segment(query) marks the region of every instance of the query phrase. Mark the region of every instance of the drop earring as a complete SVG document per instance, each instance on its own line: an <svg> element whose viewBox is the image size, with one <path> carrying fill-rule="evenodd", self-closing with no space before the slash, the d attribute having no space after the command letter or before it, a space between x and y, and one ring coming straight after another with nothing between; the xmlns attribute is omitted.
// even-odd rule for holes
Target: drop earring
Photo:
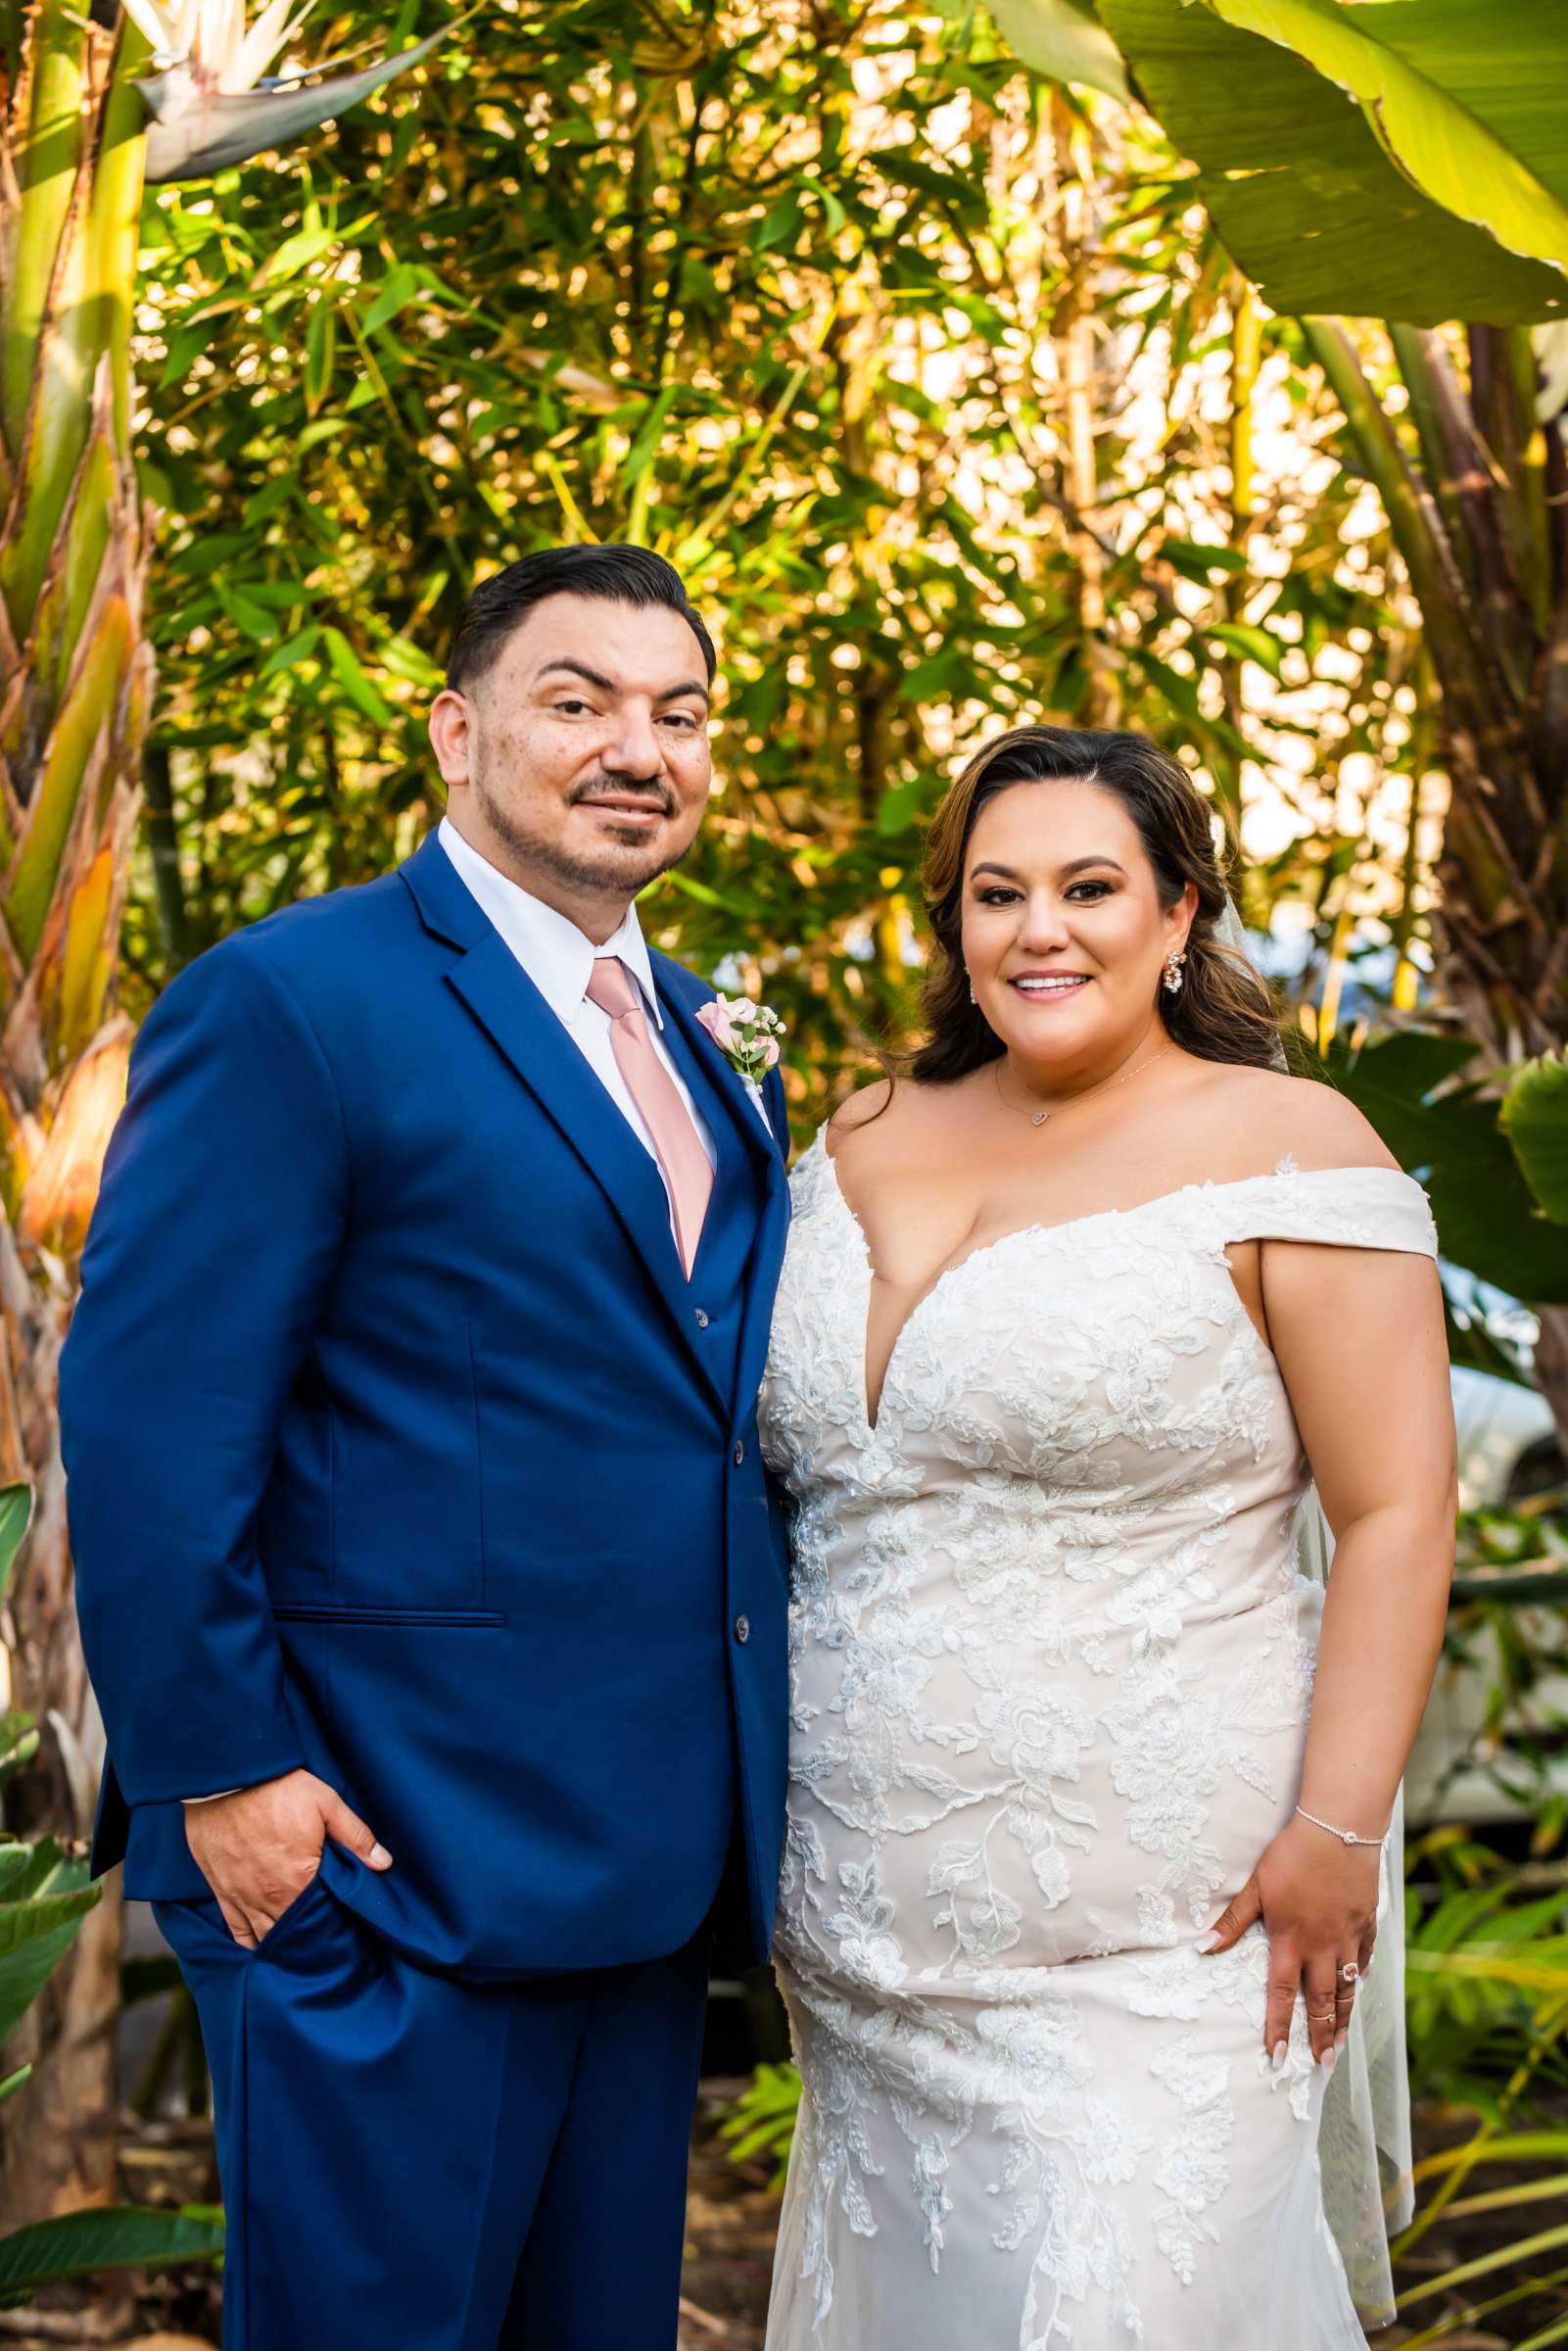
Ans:
<svg viewBox="0 0 1568 2351"><path fill-rule="evenodd" d="M1173 949L1166 957L1164 974L1164 988L1171 994L1179 993L1183 984L1183 967L1187 959L1186 949Z"/></svg>

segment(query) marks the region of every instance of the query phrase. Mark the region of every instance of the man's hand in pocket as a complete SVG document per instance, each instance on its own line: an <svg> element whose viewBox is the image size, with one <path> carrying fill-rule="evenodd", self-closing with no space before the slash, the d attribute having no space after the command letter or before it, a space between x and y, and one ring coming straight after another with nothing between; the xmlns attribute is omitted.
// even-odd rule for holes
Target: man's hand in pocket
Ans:
<svg viewBox="0 0 1568 2351"><path fill-rule="evenodd" d="M209 1801L186 1804L184 1813L187 1842L237 1943L256 1947L318 1873L323 1843L330 1838L378 1872L392 1866L392 1858L367 1827L326 1783L303 1768Z"/></svg>

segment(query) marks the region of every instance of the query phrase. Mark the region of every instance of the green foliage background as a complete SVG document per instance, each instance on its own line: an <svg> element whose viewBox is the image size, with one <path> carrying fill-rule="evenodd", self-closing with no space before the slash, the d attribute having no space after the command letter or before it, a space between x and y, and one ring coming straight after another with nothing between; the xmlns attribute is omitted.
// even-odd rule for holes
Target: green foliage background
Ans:
<svg viewBox="0 0 1568 2351"><path fill-rule="evenodd" d="M1140 728L1180 752L1212 793L1254 923L1297 900L1308 954L1291 983L1303 1028L1434 1196L1449 1261L1554 1315L1568 1295L1561 1063L1539 1063L1500 1091L1476 1037L1410 1027L1445 786L1438 764L1469 720L1432 673L1455 634L1427 596L1430 653L1377 497L1444 438L1468 454L1506 408L1494 394L1433 420L1450 367L1472 395L1500 351L1535 395L1531 346L1356 329L1334 373L1335 331L1266 314L1210 224L1266 228L1265 294L1344 255L1343 236L1296 240L1294 170L1318 170L1330 120L1359 245L1414 317L1444 317L1459 281L1500 321L1540 318L1544 264L1506 263L1388 166L1390 215L1362 201L1371 128L1334 86L1271 46L1269 75L1305 92L1293 152L1231 179L1232 135L1253 136L1255 83L1190 72L1194 26L1227 55L1257 9L1100 0L1102 19L1144 72L1139 41L1168 44L1164 120L1212 176L1203 184L1146 114L1025 73L973 0L903 11L880 0L489 0L445 47L302 152L148 197L137 355L142 476L164 518L151 599L161 678L123 977L132 1011L215 937L303 894L370 878L408 853L440 809L422 720L470 584L530 548L584 537L650 543L678 563L721 643L717 798L698 849L642 905L657 943L783 1010L796 1118L807 1128L912 1020L923 822L955 767L994 729L1038 717ZM1479 2164L1568 2160L1568 2133L1520 2131L1562 2090L1568 1966L1560 1794L1544 1803L1523 1871L1444 1827L1417 1847L1410 1972L1426 2091L1479 2117L1474 2137L1423 2164L1449 2218L1561 2192L1558 2176L1453 2200ZM1480 698L1497 752L1522 645L1553 637L1560 528L1515 529L1545 477L1529 434L1477 493L1474 465L1407 483L1402 550L1414 577L1429 490L1450 534L1461 613L1509 653ZM1568 1539L1560 1491L1471 1527L1454 1640L1499 1649L1495 1723L1560 1672L1560 1609L1544 1638L1517 1604L1552 1604ZM451 0L404 0L395 19L322 0L315 54L414 40L453 18ZM1561 1041L1560 968L1541 980L1516 942L1494 990L1496 1059L1518 1061L1527 999ZM1545 758L1481 779L1544 862L1561 799ZM1395 1036L1333 1021L1339 990L1360 955L1382 956ZM1088 0L996 0L1008 38L1084 39ZM792 2079L769 2073L736 2127L741 2152L779 2148L790 2129ZM1468 887L1487 953L1509 936L1508 865L1490 892L1449 866L1449 912ZM1523 1376L1479 1311L1454 1311L1455 1355ZM1546 34L1541 0L1505 0L1508 54ZM1431 2260L1407 2299L1449 2296L1434 2341L1466 2315ZM1518 1762L1544 1774L1563 1738L1556 1715ZM1421 1025L1467 1028L1455 1001L1432 991ZM1568 1430L1568 1334L1552 1399Z"/></svg>
<svg viewBox="0 0 1568 2351"><path fill-rule="evenodd" d="M1261 365L1319 443L1334 412L1289 323L1259 327L1174 158L1130 115L1105 124L1022 72L973 11L962 24L831 0L664 10L640 0L496 1L420 76L356 111L289 171L264 164L148 199L140 360L145 481L166 513L153 598L161 682L126 991L144 1000L175 965L242 920L396 862L439 812L422 718L469 583L527 549L575 536L646 540L678 562L722 643L718 796L699 851L643 903L650 931L697 968L763 988L790 1022L797 1110L812 1119L909 1017L921 820L956 764L990 729L1042 714L1145 727L1201 766L1233 832L1250 785L1284 748L1318 794L1297 846L1249 881L1254 895L1304 888L1325 919L1364 844L1322 822L1322 780L1353 747L1381 757L1410 657L1408 627L1389 606L1377 535L1345 536L1362 485L1325 454L1311 497L1289 478L1234 496L1235 436ZM315 30L330 54L368 30L363 10ZM447 11L406 3L398 33L427 32Z"/></svg>

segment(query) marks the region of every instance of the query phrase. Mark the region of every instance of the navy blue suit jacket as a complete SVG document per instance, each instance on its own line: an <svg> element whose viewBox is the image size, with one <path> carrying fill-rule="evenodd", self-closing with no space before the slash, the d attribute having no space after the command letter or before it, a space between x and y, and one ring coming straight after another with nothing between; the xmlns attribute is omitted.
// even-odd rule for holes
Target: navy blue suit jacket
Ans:
<svg viewBox="0 0 1568 2351"><path fill-rule="evenodd" d="M785 1764L785 1542L757 1446L755 1408L787 1216L783 1087L767 1081L768 1125L694 1015L711 991L668 958L653 956L667 1041L717 1140L717 1183L690 1282L683 1273L657 1168L433 838L395 875L288 909L214 947L167 987L142 1029L83 1263L83 1289L62 1361L62 1421L82 1634L110 1741L94 1865L127 1856L127 1892L175 1900L206 1893L184 1839L181 1799L308 1766L339 1790L395 1855L379 1876L329 1845L322 1865L332 1891L397 1945L435 1967L483 1976L623 1963L674 1950L701 1925L738 1827L754 1951L766 1949L782 1834Z"/></svg>

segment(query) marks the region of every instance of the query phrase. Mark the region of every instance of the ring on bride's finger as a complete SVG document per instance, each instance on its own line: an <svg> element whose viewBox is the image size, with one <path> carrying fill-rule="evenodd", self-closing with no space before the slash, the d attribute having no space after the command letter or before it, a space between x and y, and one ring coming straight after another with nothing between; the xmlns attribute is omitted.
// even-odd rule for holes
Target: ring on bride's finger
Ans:
<svg viewBox="0 0 1568 2351"><path fill-rule="evenodd" d="M1354 1985L1358 1980L1360 1972L1357 1964L1354 1961L1343 1964L1338 1971L1339 1978L1342 1982Z"/></svg>
<svg viewBox="0 0 1568 2351"><path fill-rule="evenodd" d="M1332 2010L1321 2015L1317 2015L1310 2011L1307 2012L1308 2022L1320 2024L1334 2022L1336 2018Z"/></svg>

